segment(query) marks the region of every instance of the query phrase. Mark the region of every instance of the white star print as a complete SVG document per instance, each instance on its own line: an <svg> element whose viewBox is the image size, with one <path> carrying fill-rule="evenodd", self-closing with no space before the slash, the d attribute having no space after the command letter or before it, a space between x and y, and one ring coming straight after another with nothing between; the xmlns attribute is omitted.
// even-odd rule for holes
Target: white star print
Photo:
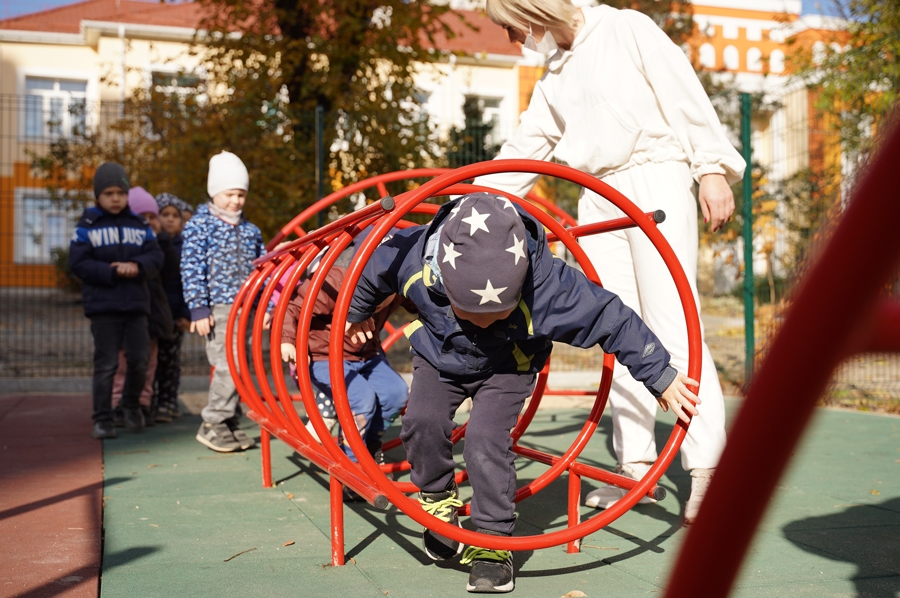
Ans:
<svg viewBox="0 0 900 598"><path fill-rule="evenodd" d="M461 256L461 253L457 252L454 247L454 243L450 242L452 243L442 245L444 249L445 254L440 263L445 263L449 262L455 271L456 268L455 261L457 257Z"/></svg>
<svg viewBox="0 0 900 598"><path fill-rule="evenodd" d="M524 250L524 243L525 239L519 240L514 233L514 241L513 245L505 250L506 251L512 253L515 257L515 265L517 265L520 258L526 257Z"/></svg>
<svg viewBox="0 0 900 598"><path fill-rule="evenodd" d="M509 287L495 288L493 287L490 280L488 278L485 289L480 290L476 289L471 289L472 292L477 294L482 297L478 305L482 305L489 302L502 303L498 295Z"/></svg>
<svg viewBox="0 0 900 598"><path fill-rule="evenodd" d="M514 210L515 212L515 208L512 202L507 198L502 196L501 201L505 203L503 209L509 208Z"/></svg>
<svg viewBox="0 0 900 598"><path fill-rule="evenodd" d="M475 232L479 230L483 230L489 234L489 230L486 224L486 220L490 215L489 213L479 214L473 206L471 216L462 219L462 221L470 225L470 236L474 235Z"/></svg>

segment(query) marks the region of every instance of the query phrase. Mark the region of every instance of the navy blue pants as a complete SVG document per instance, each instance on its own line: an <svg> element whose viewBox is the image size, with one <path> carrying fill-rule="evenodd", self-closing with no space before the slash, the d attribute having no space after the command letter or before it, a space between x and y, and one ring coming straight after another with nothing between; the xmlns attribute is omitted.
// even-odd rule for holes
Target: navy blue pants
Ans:
<svg viewBox="0 0 900 598"><path fill-rule="evenodd" d="M507 534L512 534L515 521L516 474L510 433L527 397L532 395L536 374L495 374L479 380L463 381L442 378L437 370L421 357L413 356L414 371L407 410L402 419L401 438L412 466L411 481L425 492L442 492L452 487L455 465L452 454L451 434L457 426L453 418L460 404L468 397L474 399L465 436L464 458L473 490L470 518L477 528Z"/></svg>
<svg viewBox="0 0 900 598"><path fill-rule="evenodd" d="M119 350L124 348L127 367L121 404L124 409L139 408L139 398L143 389L149 360L150 340L147 315L127 313L96 314L90 318L92 335L94 340L93 397L93 418L95 422L112 421L112 398L113 380L119 364Z"/></svg>

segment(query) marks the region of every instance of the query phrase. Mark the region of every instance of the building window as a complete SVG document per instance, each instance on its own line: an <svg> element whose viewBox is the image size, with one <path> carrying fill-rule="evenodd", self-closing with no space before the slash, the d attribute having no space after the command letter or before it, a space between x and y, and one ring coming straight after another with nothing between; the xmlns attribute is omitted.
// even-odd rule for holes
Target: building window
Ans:
<svg viewBox="0 0 900 598"><path fill-rule="evenodd" d="M757 26L747 26L745 30L746 36L747 41L762 41L762 31L761 27Z"/></svg>
<svg viewBox="0 0 900 598"><path fill-rule="evenodd" d="M150 74L150 82L152 91L168 95L173 94L181 96L197 93L202 83L202 79L200 75L194 73L183 71L153 70Z"/></svg>
<svg viewBox="0 0 900 598"><path fill-rule="evenodd" d="M783 51L775 49L771 52L769 60L769 68L770 72L775 73L782 73L784 70L784 66L785 56Z"/></svg>
<svg viewBox="0 0 900 598"><path fill-rule="evenodd" d="M738 49L734 46L727 46L724 50L723 55L724 63L727 70L738 70L740 65L739 66L740 57Z"/></svg>
<svg viewBox="0 0 900 598"><path fill-rule="evenodd" d="M763 71L762 59L762 52L756 47L748 49L746 58L747 60L747 70L754 71Z"/></svg>
<svg viewBox="0 0 900 598"><path fill-rule="evenodd" d="M82 80L73 80L26 76L25 81L25 97L24 136L29 137L56 137L83 134L86 123L86 102L87 82Z"/></svg>
<svg viewBox="0 0 900 598"><path fill-rule="evenodd" d="M728 39L739 39L739 27L735 24L725 24L722 26L723 38Z"/></svg>
<svg viewBox="0 0 900 598"><path fill-rule="evenodd" d="M699 57L700 65L707 68L714 68L716 65L716 52L714 46L708 43L705 43L701 45L699 52Z"/></svg>
<svg viewBox="0 0 900 598"><path fill-rule="evenodd" d="M78 214L76 210L68 209L59 203L55 202L44 196L23 194L17 191L15 209L15 242L14 259L15 263L41 264L53 262L53 249L67 248L74 229Z"/></svg>

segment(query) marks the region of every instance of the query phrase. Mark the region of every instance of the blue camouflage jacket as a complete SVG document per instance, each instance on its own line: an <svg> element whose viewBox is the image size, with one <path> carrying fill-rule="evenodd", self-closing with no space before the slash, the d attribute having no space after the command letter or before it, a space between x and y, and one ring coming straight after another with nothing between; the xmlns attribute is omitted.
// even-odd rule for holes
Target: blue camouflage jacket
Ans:
<svg viewBox="0 0 900 598"><path fill-rule="evenodd" d="M244 281L253 269L252 261L266 252L260 229L242 217L238 225L231 225L211 213L204 203L186 224L182 233L183 239L181 258L181 275L184 297L190 310L192 320L196 321L209 316L214 304L231 304Z"/></svg>
<svg viewBox="0 0 900 598"><path fill-rule="evenodd" d="M146 220L127 209L115 215L98 207L91 207L84 211L71 238L69 249L69 261L72 272L82 281L83 304L85 315L89 317L104 313L150 313L150 292L146 279L158 272L163 263L164 256L156 237ZM120 278L110 266L114 262L135 262L140 269L136 278Z"/></svg>
<svg viewBox="0 0 900 598"><path fill-rule="evenodd" d="M628 368L632 376L643 383L654 396L659 397L674 379L677 372L669 365L670 357L660 341L633 310L624 305L618 296L589 281L584 274L553 256L549 249L543 227L522 209L516 206L528 233L529 268L518 307L509 317L483 329L455 317L444 290L435 253L439 228L457 202L453 201L442 206L431 224L405 229L382 242L367 264L352 298L347 321L360 322L373 315L376 307L392 293L401 293L418 307L419 317L405 329L413 352L427 361L445 376L463 379L479 378L496 373L534 373L540 371L550 354L553 340L584 348L599 345Z"/></svg>

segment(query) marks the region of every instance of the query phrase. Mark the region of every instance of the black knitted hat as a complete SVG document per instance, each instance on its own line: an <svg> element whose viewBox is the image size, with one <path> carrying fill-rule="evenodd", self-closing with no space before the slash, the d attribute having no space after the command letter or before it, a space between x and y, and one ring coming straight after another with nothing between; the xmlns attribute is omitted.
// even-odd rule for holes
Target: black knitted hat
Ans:
<svg viewBox="0 0 900 598"><path fill-rule="evenodd" d="M111 162L106 162L99 167L96 171L93 180L95 197L98 198L101 193L106 189L110 187L117 186L123 189L127 193L131 187L127 176L124 167L117 163Z"/></svg>
<svg viewBox="0 0 900 598"><path fill-rule="evenodd" d="M528 268L527 233L518 211L508 199L488 193L475 193L460 197L441 228L437 258L446 293L453 305L470 313L489 313L506 311L517 306Z"/></svg>

